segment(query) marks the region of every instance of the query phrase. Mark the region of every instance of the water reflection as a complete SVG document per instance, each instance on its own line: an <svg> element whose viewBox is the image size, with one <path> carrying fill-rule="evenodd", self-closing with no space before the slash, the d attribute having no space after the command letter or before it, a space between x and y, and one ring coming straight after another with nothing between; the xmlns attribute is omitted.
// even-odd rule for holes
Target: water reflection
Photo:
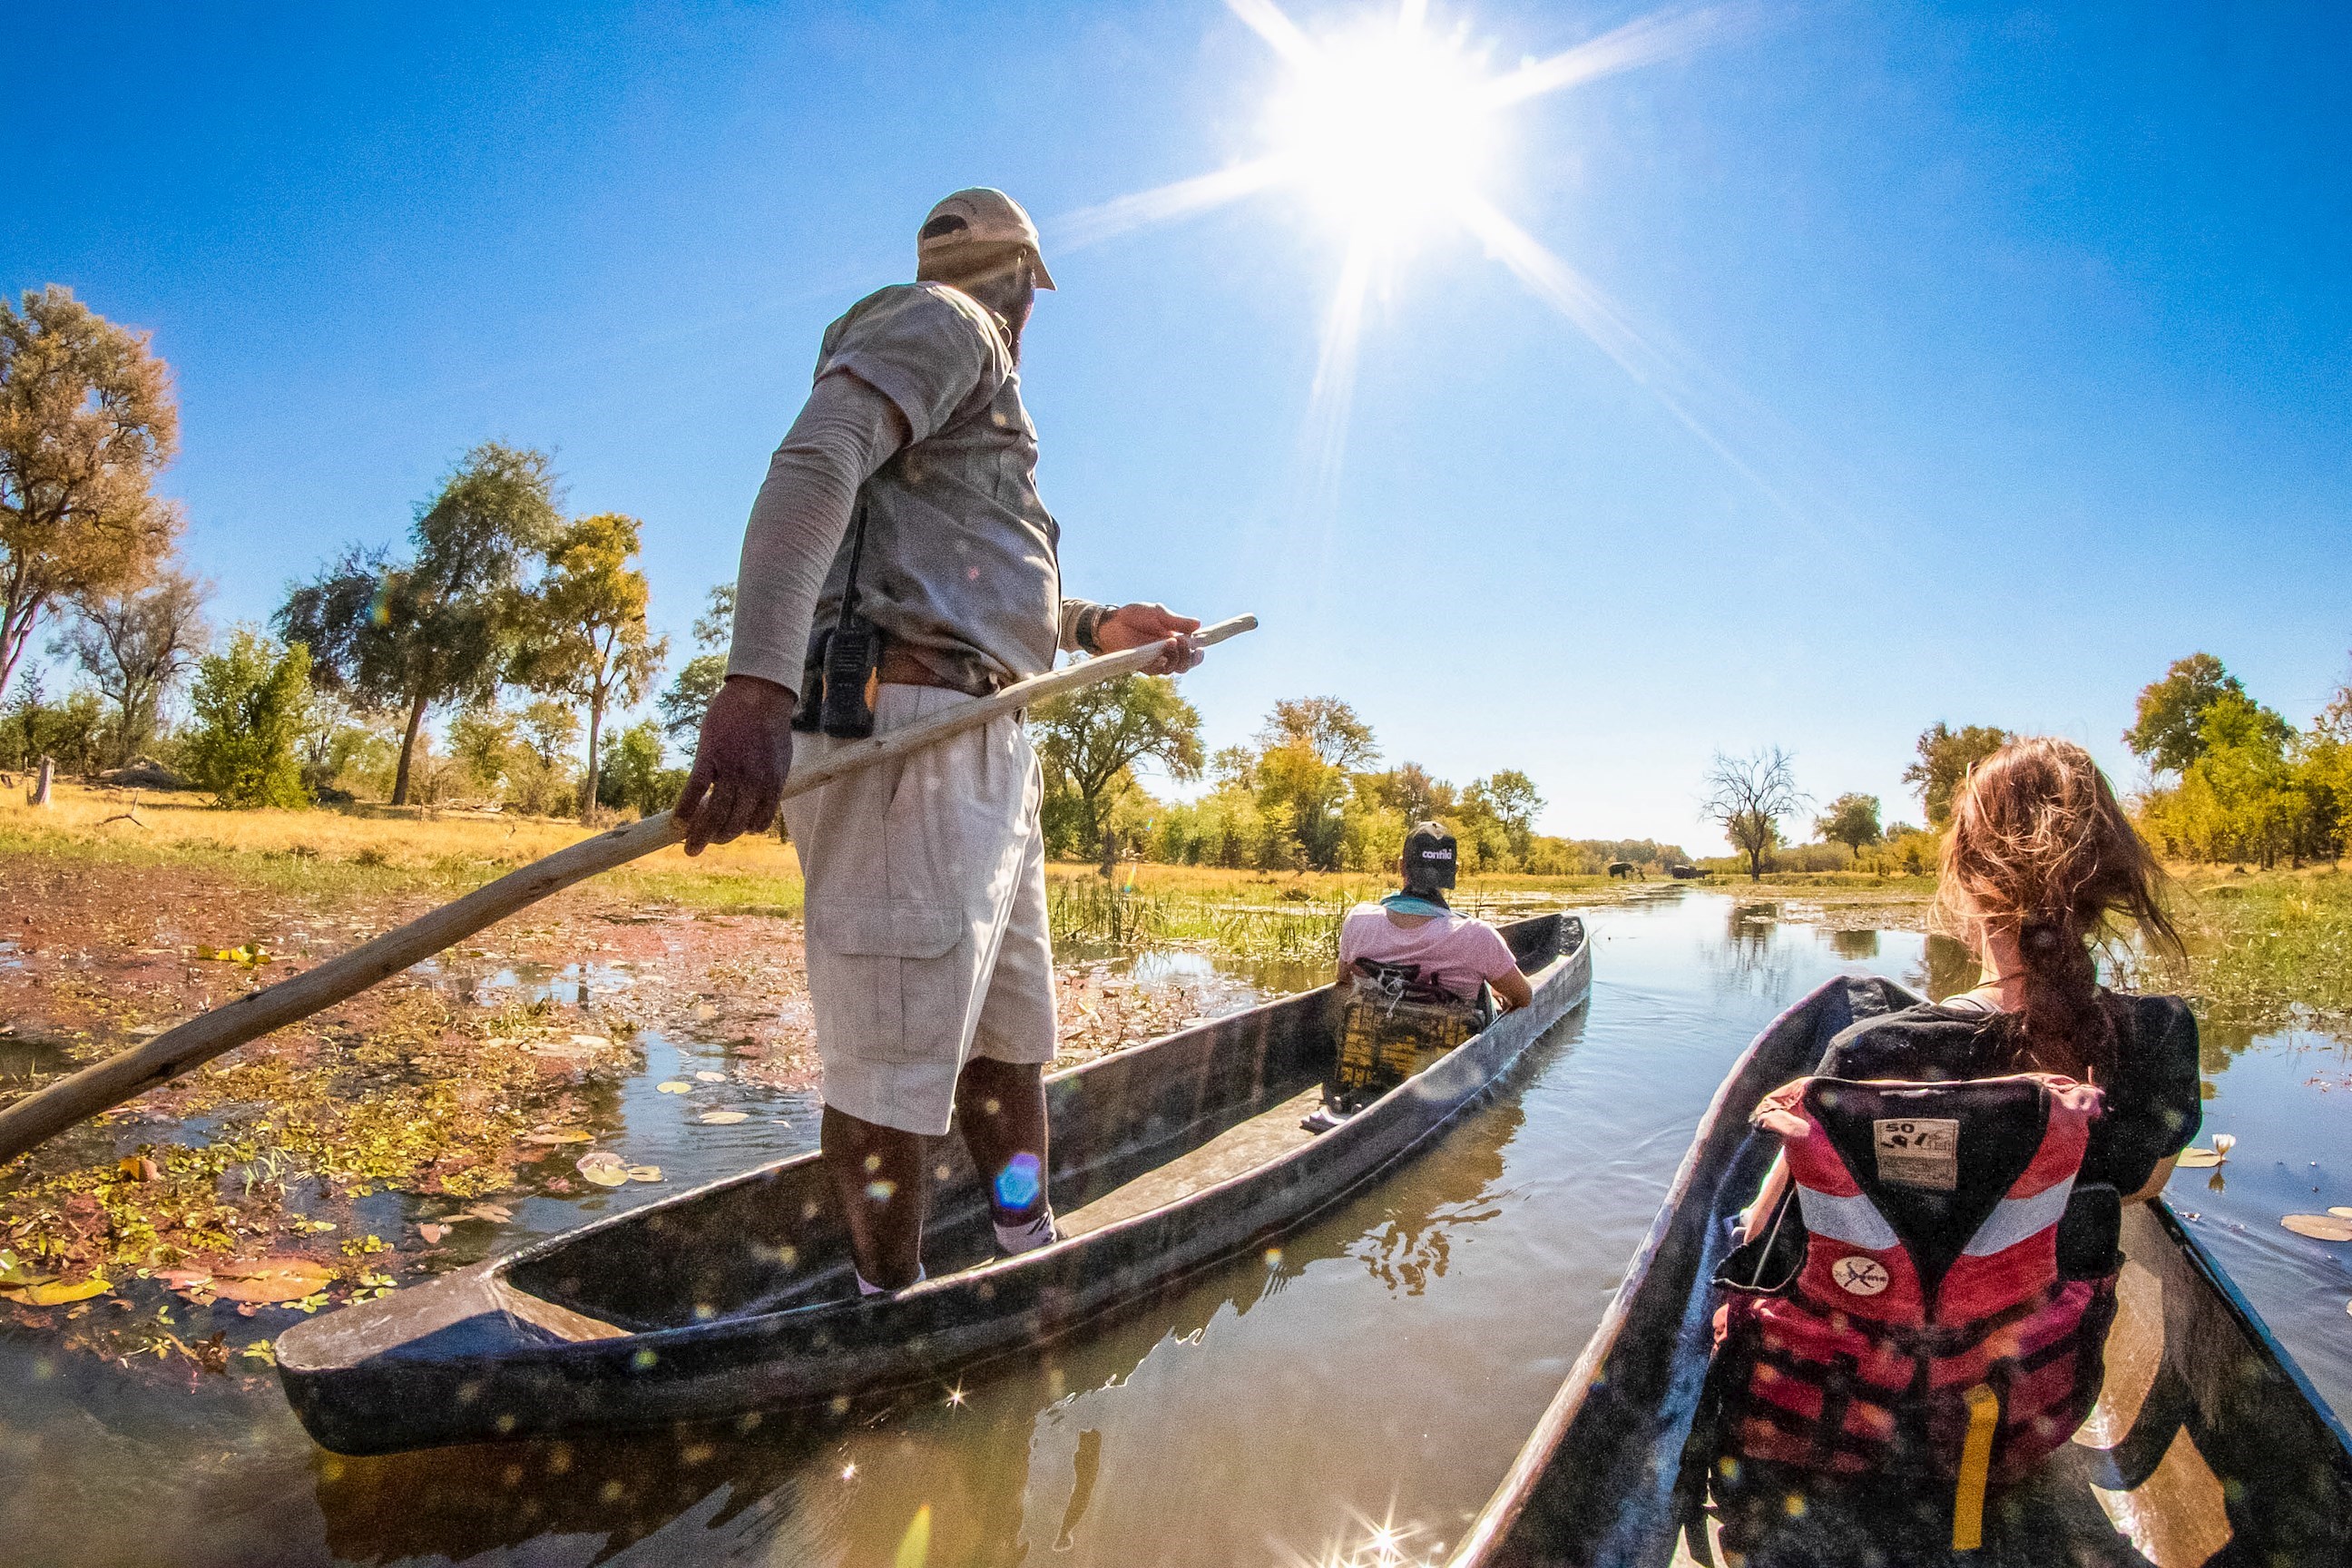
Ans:
<svg viewBox="0 0 2352 1568"><path fill-rule="evenodd" d="M1794 957L1786 944L1776 940L1780 911L1779 904L1769 902L1743 902L1733 899L1725 905L1723 939L1706 954L1718 993L1743 993L1777 1004L1789 996Z"/></svg>
<svg viewBox="0 0 2352 1568"><path fill-rule="evenodd" d="M1957 939L1932 932L1925 938L1920 962L1913 966L1906 979L1912 986L1937 1001L1972 989L1981 979L1981 964L1969 948Z"/></svg>
<svg viewBox="0 0 2352 1568"><path fill-rule="evenodd" d="M1861 961L1875 959L1880 953L1880 932L1874 929L1857 930L1835 929L1827 932L1830 946L1836 956L1848 961Z"/></svg>

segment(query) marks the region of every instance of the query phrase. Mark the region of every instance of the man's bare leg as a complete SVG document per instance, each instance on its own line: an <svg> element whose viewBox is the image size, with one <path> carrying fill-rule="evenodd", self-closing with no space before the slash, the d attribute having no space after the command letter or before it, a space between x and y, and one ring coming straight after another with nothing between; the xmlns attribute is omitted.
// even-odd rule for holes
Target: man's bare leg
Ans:
<svg viewBox="0 0 2352 1568"><path fill-rule="evenodd" d="M961 1069L956 1097L958 1119L970 1156L987 1186L992 1216L998 1226L1009 1228L1028 1225L1047 1211L1047 1120L1040 1065L1008 1063L975 1056Z"/></svg>
<svg viewBox="0 0 2352 1568"><path fill-rule="evenodd" d="M923 1138L916 1134L868 1122L827 1106L821 1120L821 1148L849 1230L857 1271L867 1283L887 1289L905 1289L921 1278L920 1246L929 1184Z"/></svg>

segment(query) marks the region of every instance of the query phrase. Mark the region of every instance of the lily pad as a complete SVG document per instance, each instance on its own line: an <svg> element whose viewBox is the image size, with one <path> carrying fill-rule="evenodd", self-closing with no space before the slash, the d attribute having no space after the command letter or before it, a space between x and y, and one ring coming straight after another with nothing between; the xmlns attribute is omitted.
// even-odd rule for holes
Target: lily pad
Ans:
<svg viewBox="0 0 2352 1568"><path fill-rule="evenodd" d="M583 1130L568 1129L533 1133L526 1136L524 1142L536 1145L551 1146L592 1141L593 1135Z"/></svg>
<svg viewBox="0 0 2352 1568"><path fill-rule="evenodd" d="M724 1082L727 1076L721 1072L705 1069L698 1071L695 1076L700 1081L708 1083Z"/></svg>
<svg viewBox="0 0 2352 1568"><path fill-rule="evenodd" d="M2295 1214L2284 1216L2281 1222L2286 1228L2297 1234L2328 1242L2352 1242L2352 1219L2328 1215Z"/></svg>
<svg viewBox="0 0 2352 1568"><path fill-rule="evenodd" d="M656 1183L662 1180L662 1169L656 1165L632 1165L627 1168L627 1176L632 1181L642 1183Z"/></svg>
<svg viewBox="0 0 2352 1568"><path fill-rule="evenodd" d="M477 1203L459 1212L452 1218L465 1220L474 1220L493 1223L503 1223L512 1218L512 1211L504 1205L489 1203Z"/></svg>
<svg viewBox="0 0 2352 1568"><path fill-rule="evenodd" d="M677 1079L661 1081L656 1087L659 1092L670 1094L685 1094L690 1092L692 1086L685 1080Z"/></svg>
<svg viewBox="0 0 2352 1568"><path fill-rule="evenodd" d="M428 1245L437 1245L447 1234L450 1228L447 1225L427 1222L418 1224L417 1229L420 1236Z"/></svg>
<svg viewBox="0 0 2352 1568"><path fill-rule="evenodd" d="M13 1252L0 1251L0 1289L25 1289L49 1283L58 1278L55 1273L39 1270L19 1260Z"/></svg>
<svg viewBox="0 0 2352 1568"><path fill-rule="evenodd" d="M210 1295L213 1288L213 1276L210 1270L198 1268L160 1270L153 1277L173 1289L183 1293Z"/></svg>
<svg viewBox="0 0 2352 1568"><path fill-rule="evenodd" d="M2191 1146L2182 1150L2177 1159L2177 1165L2181 1168L2195 1169L2216 1167L2224 1163L2224 1155L2213 1150Z"/></svg>
<svg viewBox="0 0 2352 1568"><path fill-rule="evenodd" d="M738 1110L713 1110L703 1114L698 1119L702 1125L730 1125L748 1121L748 1113Z"/></svg>
<svg viewBox="0 0 2352 1568"><path fill-rule="evenodd" d="M625 1184L630 1178L627 1165L618 1155L606 1151L599 1151L582 1157L575 1167L585 1179L600 1186L614 1187Z"/></svg>
<svg viewBox="0 0 2352 1568"><path fill-rule="evenodd" d="M2327 1211L2331 1215L2342 1218L2352 1219L2352 1206L2331 1206Z"/></svg>
<svg viewBox="0 0 2352 1568"><path fill-rule="evenodd" d="M299 1301L321 1292L333 1278L333 1268L317 1260L291 1256L274 1256L216 1268L210 1289L216 1296L234 1301L250 1303L277 1303Z"/></svg>
<svg viewBox="0 0 2352 1568"><path fill-rule="evenodd" d="M43 1307L86 1300L112 1289L111 1282L103 1277L93 1277L83 1280L69 1283L54 1281L0 1291L0 1295L21 1305Z"/></svg>

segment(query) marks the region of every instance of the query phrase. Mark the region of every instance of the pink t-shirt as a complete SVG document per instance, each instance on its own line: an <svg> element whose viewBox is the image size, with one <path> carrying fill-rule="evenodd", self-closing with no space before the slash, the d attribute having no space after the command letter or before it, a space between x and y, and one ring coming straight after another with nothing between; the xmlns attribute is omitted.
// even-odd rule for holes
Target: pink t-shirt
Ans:
<svg viewBox="0 0 2352 1568"><path fill-rule="evenodd" d="M1492 925L1475 918L1455 914L1430 918L1409 930L1394 922L1381 905L1365 903L1351 910L1343 924L1339 946L1341 963L1367 960L1381 963L1415 965L1421 978L1449 994L1466 1000L1475 997L1479 985L1517 969L1517 962L1505 940Z"/></svg>

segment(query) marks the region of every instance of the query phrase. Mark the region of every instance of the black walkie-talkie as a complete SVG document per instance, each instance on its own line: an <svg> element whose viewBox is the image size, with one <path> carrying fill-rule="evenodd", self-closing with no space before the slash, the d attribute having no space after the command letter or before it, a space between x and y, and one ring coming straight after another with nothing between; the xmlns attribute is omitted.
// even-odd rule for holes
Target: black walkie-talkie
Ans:
<svg viewBox="0 0 2352 1568"><path fill-rule="evenodd" d="M796 730L819 731L833 738L864 738L871 735L875 727L871 686L879 669L884 639L880 629L857 611L857 577L865 538L867 510L861 497L853 521L851 552L839 612L834 627L818 635L806 660L803 687L815 689L815 701L804 701L792 721Z"/></svg>

